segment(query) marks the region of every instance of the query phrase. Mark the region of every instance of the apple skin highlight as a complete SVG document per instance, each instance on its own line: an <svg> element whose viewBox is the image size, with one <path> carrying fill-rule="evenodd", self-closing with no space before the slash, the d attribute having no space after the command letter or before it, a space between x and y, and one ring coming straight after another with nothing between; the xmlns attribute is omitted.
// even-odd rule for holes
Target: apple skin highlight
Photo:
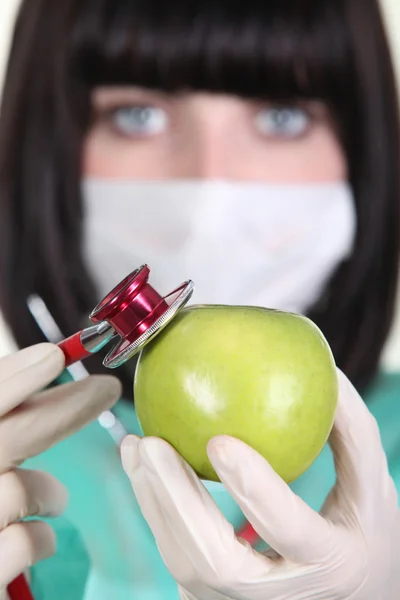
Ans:
<svg viewBox="0 0 400 600"><path fill-rule="evenodd" d="M316 459L326 443L333 425L338 395L337 372L332 352L320 329L308 318L296 314L258 307L211 305L198 305L187 308L142 351L137 364L134 383L135 407L144 435L160 437L170 443L193 468L200 478L212 481L220 481L206 453L207 442L215 436L223 434L238 438L259 452L288 484L301 476Z"/></svg>

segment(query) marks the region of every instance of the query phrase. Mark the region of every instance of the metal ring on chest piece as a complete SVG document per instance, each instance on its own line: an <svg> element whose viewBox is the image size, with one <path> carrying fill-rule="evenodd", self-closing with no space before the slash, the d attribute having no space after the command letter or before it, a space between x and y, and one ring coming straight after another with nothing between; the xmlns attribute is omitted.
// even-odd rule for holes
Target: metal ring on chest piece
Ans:
<svg viewBox="0 0 400 600"><path fill-rule="evenodd" d="M185 306L193 294L194 284L190 279L166 296L161 296L148 282L150 271L148 265L143 265L128 276L101 301L91 313L90 319L95 323L107 321L121 338L118 344L108 353L103 361L103 365L109 368L117 368L129 360L135 355L168 325L171 321Z"/></svg>

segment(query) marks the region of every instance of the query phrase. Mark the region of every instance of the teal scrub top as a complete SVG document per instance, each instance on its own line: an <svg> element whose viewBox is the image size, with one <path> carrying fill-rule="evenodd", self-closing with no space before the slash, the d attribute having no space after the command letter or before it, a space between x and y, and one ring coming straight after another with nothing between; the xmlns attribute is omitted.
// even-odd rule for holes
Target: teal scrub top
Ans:
<svg viewBox="0 0 400 600"><path fill-rule="evenodd" d="M151 532L142 516L127 477L122 468L118 451L111 437L96 421L39 457L27 461L26 467L47 471L63 482L70 492L69 506L62 517L50 521L57 534L57 551L55 556L33 567L31 584L35 600L178 600L177 586L164 565ZM369 408L379 423L384 448L387 454L390 471L400 493L400 374L380 374L366 397ZM319 510L336 478L330 449L327 444L319 457L306 473L290 486L312 507ZM220 484L209 483L208 489L227 519L237 528L245 521L239 508ZM121 401L116 407L116 413L129 432L140 434L140 429L132 403Z"/></svg>

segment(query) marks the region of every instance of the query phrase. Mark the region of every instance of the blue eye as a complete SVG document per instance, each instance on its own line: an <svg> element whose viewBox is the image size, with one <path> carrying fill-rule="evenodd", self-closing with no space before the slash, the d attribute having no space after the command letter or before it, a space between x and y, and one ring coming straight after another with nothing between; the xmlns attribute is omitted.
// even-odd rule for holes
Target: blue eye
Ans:
<svg viewBox="0 0 400 600"><path fill-rule="evenodd" d="M305 110L297 107L272 107L260 110L255 118L255 124L260 133L266 137L292 139L299 137L307 131L311 122L311 117Z"/></svg>
<svg viewBox="0 0 400 600"><path fill-rule="evenodd" d="M150 136L158 134L164 131L168 124L168 118L165 111L157 107L149 106L138 106L134 105L132 106L120 107L113 110L111 116L111 120L114 127L118 132L127 137L134 136Z"/></svg>

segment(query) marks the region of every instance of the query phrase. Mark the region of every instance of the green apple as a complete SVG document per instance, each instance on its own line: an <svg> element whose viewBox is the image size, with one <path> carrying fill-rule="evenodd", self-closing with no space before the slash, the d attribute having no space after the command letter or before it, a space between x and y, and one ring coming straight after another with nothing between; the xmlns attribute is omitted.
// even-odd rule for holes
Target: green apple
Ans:
<svg viewBox="0 0 400 600"><path fill-rule="evenodd" d="M333 424L338 392L336 367L329 345L316 325L305 316L257 307L214 305L199 305L186 308L142 351L137 364L134 385L134 396L137 413L144 435L160 437L169 442L203 479L220 481L207 456L206 447L209 440L218 434L226 434L242 440L259 452L288 484L299 477L315 460L326 443Z"/></svg>

